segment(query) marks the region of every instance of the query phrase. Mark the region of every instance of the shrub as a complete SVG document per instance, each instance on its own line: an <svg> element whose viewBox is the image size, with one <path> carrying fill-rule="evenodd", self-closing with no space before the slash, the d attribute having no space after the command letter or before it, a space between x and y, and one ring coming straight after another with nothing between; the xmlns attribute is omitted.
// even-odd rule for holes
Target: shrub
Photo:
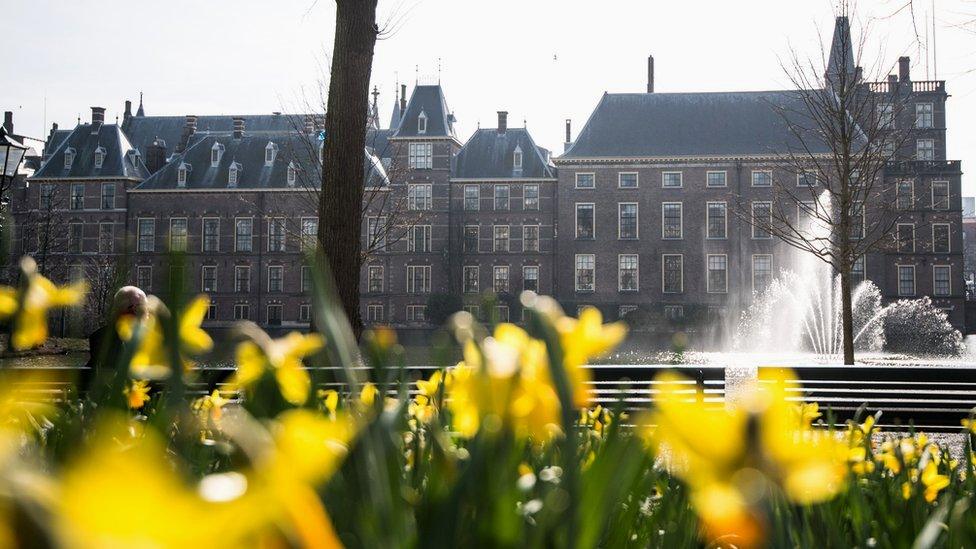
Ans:
<svg viewBox="0 0 976 549"><path fill-rule="evenodd" d="M900 300L888 306L885 313L884 324L885 349L888 351L924 355L934 355L953 356L958 355L965 350L962 335L952 327L944 311L933 306L928 296L914 300Z"/></svg>

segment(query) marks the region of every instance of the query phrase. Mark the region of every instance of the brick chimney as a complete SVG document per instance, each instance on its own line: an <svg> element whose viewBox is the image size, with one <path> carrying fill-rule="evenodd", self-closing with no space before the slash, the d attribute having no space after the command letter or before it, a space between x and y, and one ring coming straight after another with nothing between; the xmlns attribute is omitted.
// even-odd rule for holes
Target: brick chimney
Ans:
<svg viewBox="0 0 976 549"><path fill-rule="evenodd" d="M236 139L240 139L244 136L245 128L245 119L242 117L233 117L233 137Z"/></svg>
<svg viewBox="0 0 976 549"><path fill-rule="evenodd" d="M571 119L565 119L565 133L564 152L568 150L572 144L571 137Z"/></svg>
<svg viewBox="0 0 976 549"><path fill-rule="evenodd" d="M3 127L8 134L13 134L14 129L13 120L13 115L12 111L5 111L4 114Z"/></svg>
<svg viewBox="0 0 976 549"><path fill-rule="evenodd" d="M497 129L498 133L503 134L507 131L507 121L508 111L497 111L498 121L497 125Z"/></svg>
<svg viewBox="0 0 976 549"><path fill-rule="evenodd" d="M156 172L166 164L167 154L167 147L165 141L156 136L150 145L146 146L146 154L144 160L146 166L151 174Z"/></svg>
<svg viewBox="0 0 976 549"><path fill-rule="evenodd" d="M652 55L649 55L647 62L647 93L654 93L654 59Z"/></svg>
<svg viewBox="0 0 976 549"><path fill-rule="evenodd" d="M901 56L903 57L899 57L898 63L899 67L899 81L904 82L910 81L910 57L906 56Z"/></svg>
<svg viewBox="0 0 976 549"><path fill-rule="evenodd" d="M198 117L195 115L186 115L184 126L179 144L178 144L176 152L183 152L186 148L188 146L189 140L195 133L197 128Z"/></svg>
<svg viewBox="0 0 976 549"><path fill-rule="evenodd" d="M92 125L99 125L104 123L105 108L101 107L91 107L91 121Z"/></svg>
<svg viewBox="0 0 976 549"><path fill-rule="evenodd" d="M406 96L406 84L401 85L400 103L401 119L405 112L407 103Z"/></svg>
<svg viewBox="0 0 976 549"><path fill-rule="evenodd" d="M897 89L898 85L898 76L891 73L888 77L888 91L893 92Z"/></svg>
<svg viewBox="0 0 976 549"><path fill-rule="evenodd" d="M132 116L132 112L131 110L132 104L131 100L125 100L124 104L123 123L126 123Z"/></svg>

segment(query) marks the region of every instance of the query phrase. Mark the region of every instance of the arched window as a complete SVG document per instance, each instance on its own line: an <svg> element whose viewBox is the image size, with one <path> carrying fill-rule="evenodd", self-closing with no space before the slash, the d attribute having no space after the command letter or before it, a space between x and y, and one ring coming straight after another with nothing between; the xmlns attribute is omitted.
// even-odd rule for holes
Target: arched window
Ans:
<svg viewBox="0 0 976 549"><path fill-rule="evenodd" d="M70 170L73 164L75 155L75 148L67 147L64 153L64 169Z"/></svg>
<svg viewBox="0 0 976 549"><path fill-rule="evenodd" d="M228 177L228 187L236 187L238 183L241 169L241 165L237 162L233 162L229 168Z"/></svg>
<svg viewBox="0 0 976 549"><path fill-rule="evenodd" d="M514 169L518 170L522 170L523 158L523 154L521 148L517 145L514 151L513 158L513 165Z"/></svg>
<svg viewBox="0 0 976 549"><path fill-rule="evenodd" d="M265 149L265 165L270 166L274 163L277 151L277 146L273 142L269 142Z"/></svg>
<svg viewBox="0 0 976 549"><path fill-rule="evenodd" d="M104 162L105 154L105 149L100 146L95 149L94 155L94 168L98 169L102 168Z"/></svg>
<svg viewBox="0 0 976 549"><path fill-rule="evenodd" d="M292 187L296 185L295 184L297 179L297 171L296 167L293 162L290 162L288 166L287 173L287 185Z"/></svg>

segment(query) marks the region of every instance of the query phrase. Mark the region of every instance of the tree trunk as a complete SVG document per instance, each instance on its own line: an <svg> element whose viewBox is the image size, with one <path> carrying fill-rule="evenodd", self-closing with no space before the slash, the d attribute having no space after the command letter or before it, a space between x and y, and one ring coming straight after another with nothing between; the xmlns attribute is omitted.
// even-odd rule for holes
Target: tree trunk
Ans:
<svg viewBox="0 0 976 549"><path fill-rule="evenodd" d="M852 295L850 272L850 267L843 267L841 271L842 323L842 336L844 359L844 365L854 365L854 357Z"/></svg>
<svg viewBox="0 0 976 549"><path fill-rule="evenodd" d="M375 44L377 37L376 14L377 0L336 0L336 29L325 123L325 139L319 211L318 240L329 263L339 298L357 339L363 330L359 309L359 286L361 262L361 237L364 167L365 130L368 111L368 91Z"/></svg>

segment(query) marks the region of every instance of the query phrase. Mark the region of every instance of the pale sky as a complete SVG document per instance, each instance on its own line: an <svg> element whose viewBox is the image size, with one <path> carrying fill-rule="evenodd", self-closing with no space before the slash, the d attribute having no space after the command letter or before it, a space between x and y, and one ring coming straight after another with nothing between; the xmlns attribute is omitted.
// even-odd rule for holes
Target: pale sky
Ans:
<svg viewBox="0 0 976 549"><path fill-rule="evenodd" d="M396 75L412 87L418 69L422 79L436 79L439 57L442 83L463 143L480 124L494 128L497 110L508 110L510 126L526 124L538 143L560 154L565 118L572 118L575 137L603 92L640 92L646 89L646 56L656 56L656 92L789 89L780 61L792 48L819 59L821 32L828 41L833 25L832 0L682 0L678 1L606 0L599 2L576 0L380 0L381 19L395 21L394 32L377 44L372 82L380 87L380 106L385 124L389 119ZM174 0L150 3L127 0L4 0L5 53L0 58L0 108L14 111L16 133L42 137L54 121L63 128L88 119L90 105L107 107L106 120L121 116L124 102L144 92L147 115L255 114L304 111L307 96L314 96L327 69L334 33L334 3L330 0ZM963 159L965 196L976 193L976 32L956 25L976 16L973 0L936 0L937 77L948 81L949 159ZM875 58L884 49L882 69L893 67L899 55L911 55L913 80L926 80L926 52L920 51L907 12L886 18L903 0L859 0L854 33L867 27L870 41L864 60ZM916 0L922 19L931 1Z"/></svg>

